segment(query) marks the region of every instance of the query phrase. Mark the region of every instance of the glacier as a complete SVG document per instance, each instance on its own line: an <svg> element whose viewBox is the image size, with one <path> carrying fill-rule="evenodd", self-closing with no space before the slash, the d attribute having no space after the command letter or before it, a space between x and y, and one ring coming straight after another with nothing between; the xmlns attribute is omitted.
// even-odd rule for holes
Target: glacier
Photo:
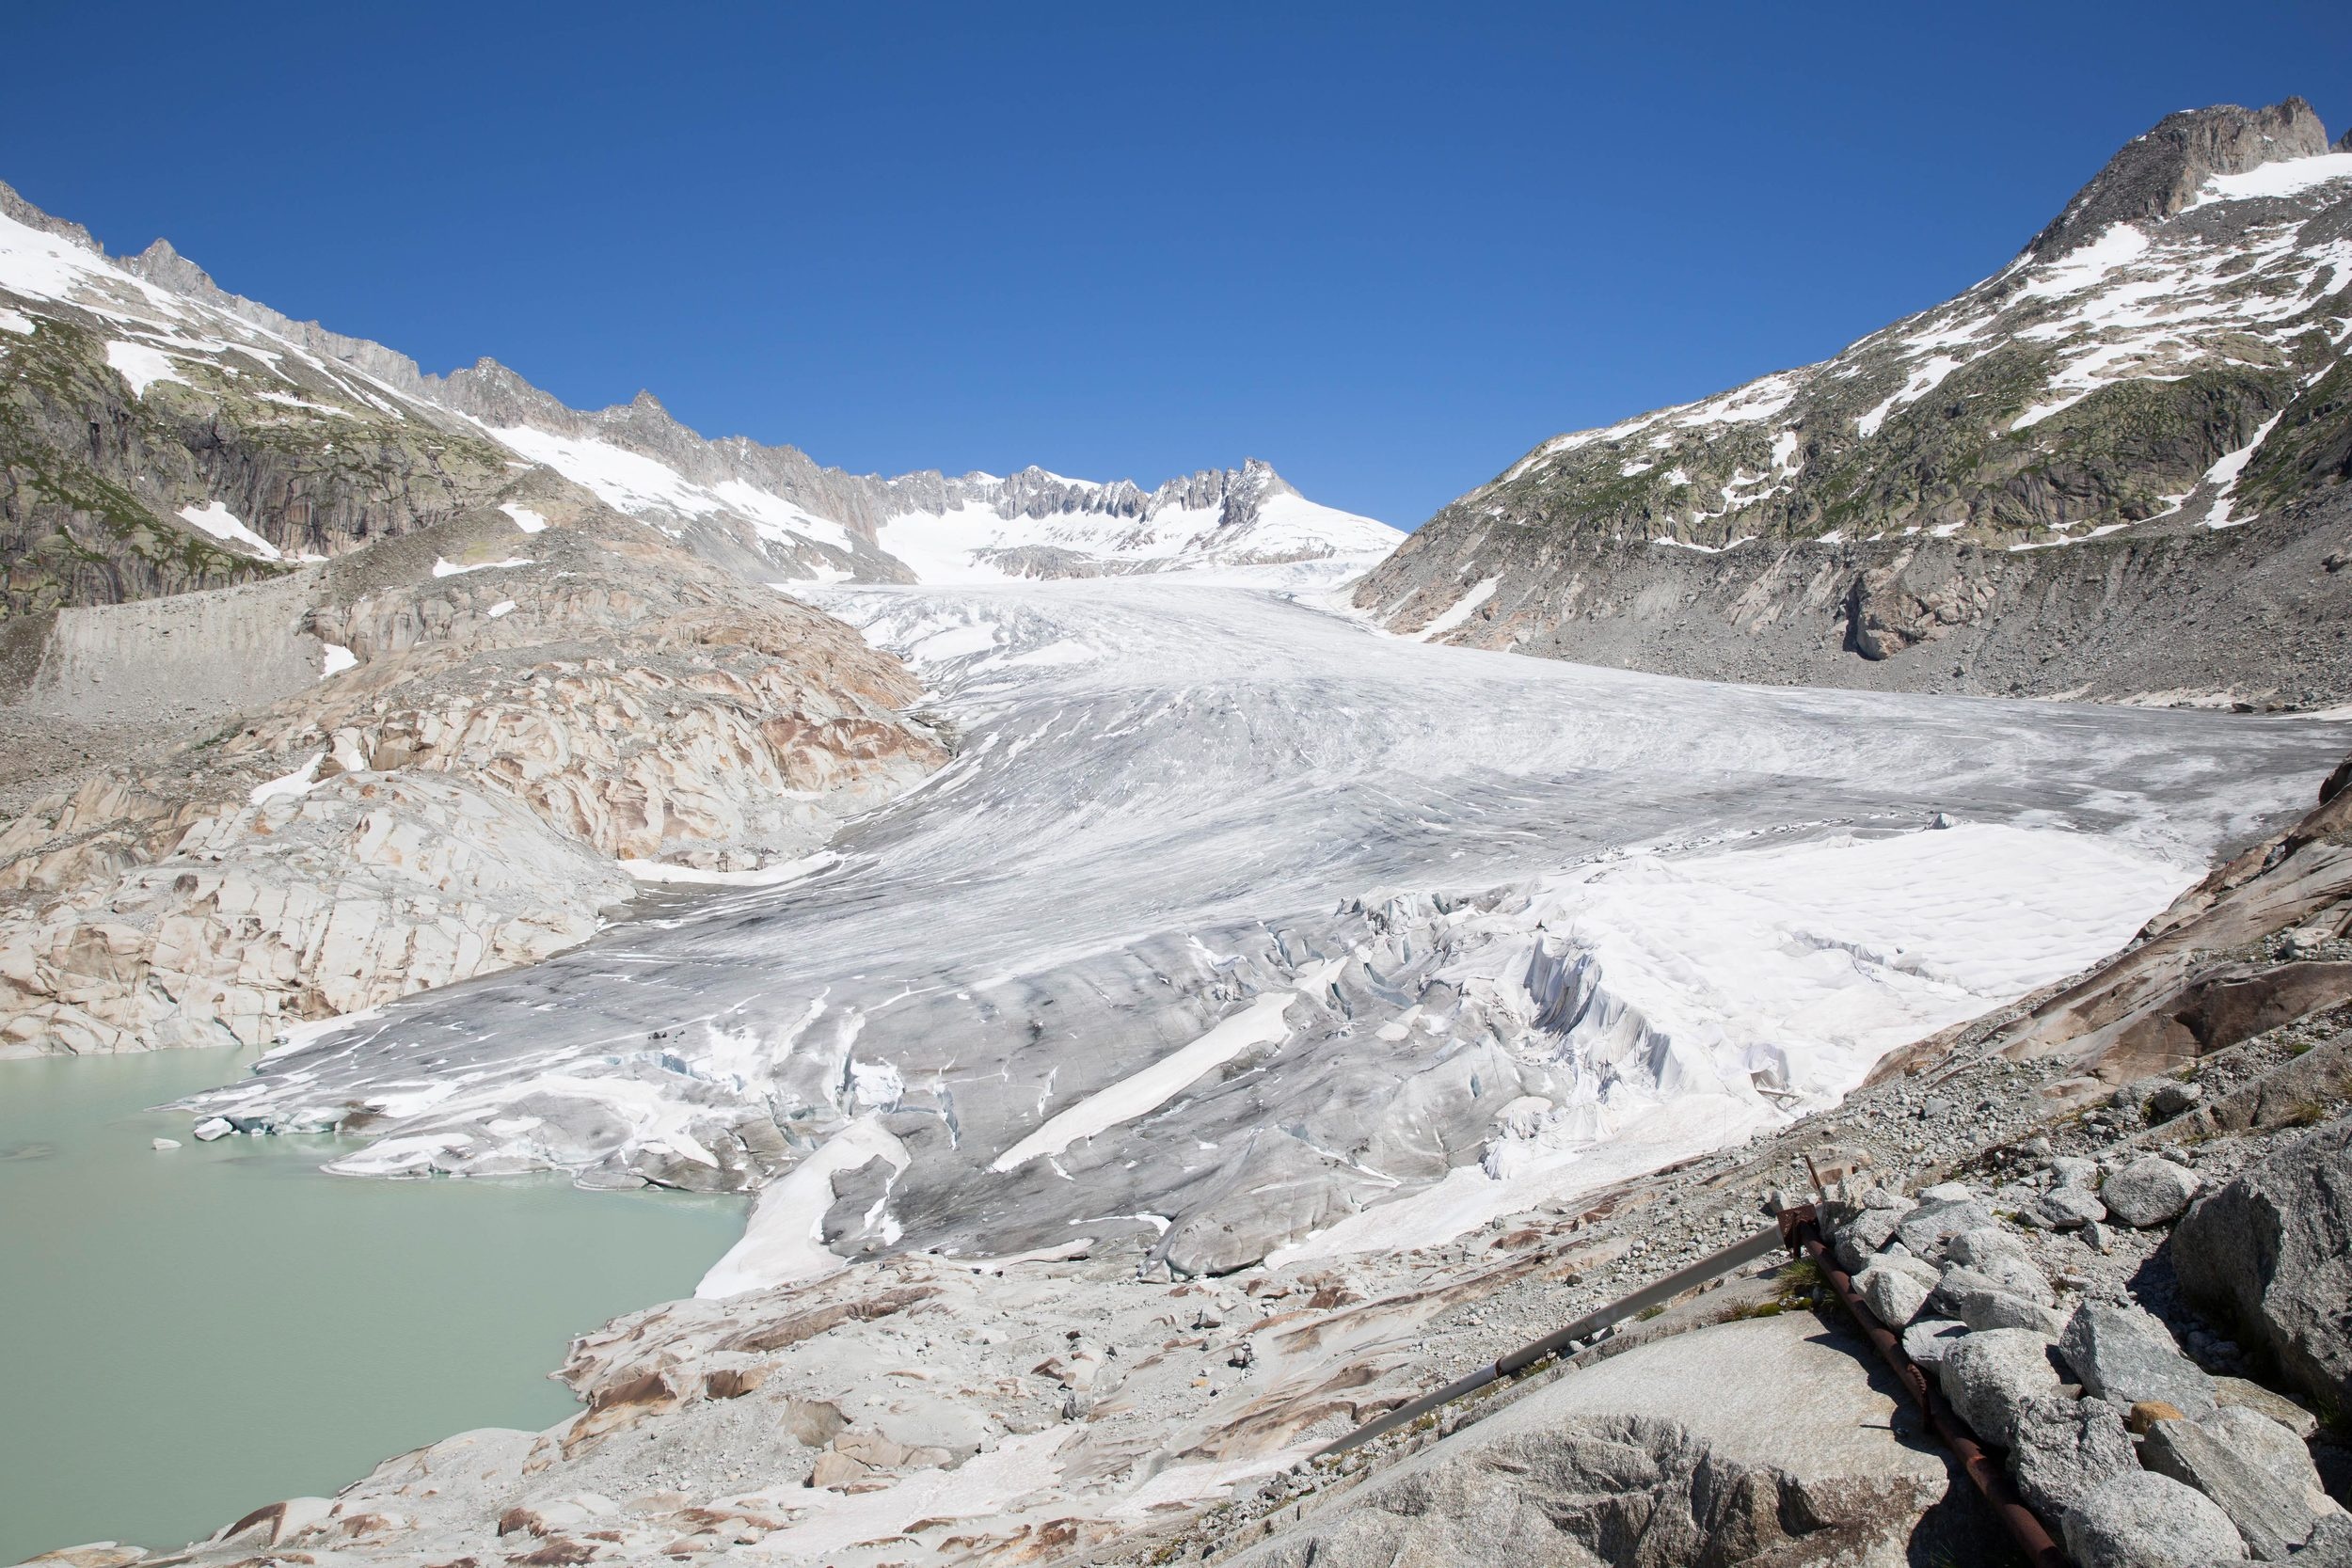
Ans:
<svg viewBox="0 0 2352 1568"><path fill-rule="evenodd" d="M743 1243L706 1281L706 1295L761 1288L894 1250L1001 1258L1091 1240L1133 1245L1146 1273L1216 1274L1277 1259L1436 1243L1508 1211L1744 1137L1836 1101L1886 1051L2066 976L2121 945L2228 845L2301 800L2352 737L2344 724L2219 714L1706 684L1409 641L1334 612L1311 562L1230 571L1025 582L794 587L916 667L956 757L779 884L658 889L580 949L291 1039L244 1081L186 1102L248 1129L365 1135L327 1168L349 1175L493 1175L558 1168L584 1183L762 1191Z"/></svg>

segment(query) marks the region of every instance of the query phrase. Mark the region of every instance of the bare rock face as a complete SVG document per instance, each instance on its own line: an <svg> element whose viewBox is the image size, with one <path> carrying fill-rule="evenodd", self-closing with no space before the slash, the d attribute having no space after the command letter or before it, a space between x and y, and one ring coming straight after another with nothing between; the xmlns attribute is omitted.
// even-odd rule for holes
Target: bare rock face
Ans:
<svg viewBox="0 0 2352 1568"><path fill-rule="evenodd" d="M346 775L305 795L283 795L193 823L171 856L136 868L89 900L51 903L0 940L0 1039L74 1053L264 1042L299 1018L347 1012L490 970L534 962L594 933L600 907L626 901L635 890L629 879L578 841L557 832L516 800L432 777Z"/></svg>
<svg viewBox="0 0 2352 1568"><path fill-rule="evenodd" d="M1731 1323L1639 1348L1547 1387L1381 1475L1340 1505L1232 1560L1253 1568L1359 1568L1436 1560L1549 1564L1899 1562L1925 1513L1950 1485L1944 1465L1859 1423L1886 1420L1893 1404L1845 1346L1826 1343L1809 1314Z"/></svg>
<svg viewBox="0 0 2352 1568"><path fill-rule="evenodd" d="M943 748L898 712L919 690L904 669L830 617L723 574L642 528L570 498L532 499L568 526L526 531L497 513L349 556L307 579L313 607L292 626L275 595L236 600L317 657L325 646L344 665L148 773L97 772L39 800L0 834L0 1051L103 1051L268 1041L290 1025L543 958L583 940L637 889L615 861L660 862L714 871L751 869L807 854L846 816L877 806L945 759ZM81 651L83 678L106 690L99 652Z"/></svg>
<svg viewBox="0 0 2352 1568"><path fill-rule="evenodd" d="M2352 1119L2340 1119L2295 1142L2194 1205L2173 1231L2172 1257L2185 1290L2202 1309L2233 1326L2243 1343L2259 1347L2323 1409L2352 1410Z"/></svg>
<svg viewBox="0 0 2352 1568"><path fill-rule="evenodd" d="M2279 103L2251 111L2233 103L2174 113L2121 150L2028 248L2034 256L2056 256L2090 239L2114 223L2170 217L2188 205L2210 176L2243 173L2265 164L2324 153L2328 148L2324 127L2309 102L2292 96Z"/></svg>

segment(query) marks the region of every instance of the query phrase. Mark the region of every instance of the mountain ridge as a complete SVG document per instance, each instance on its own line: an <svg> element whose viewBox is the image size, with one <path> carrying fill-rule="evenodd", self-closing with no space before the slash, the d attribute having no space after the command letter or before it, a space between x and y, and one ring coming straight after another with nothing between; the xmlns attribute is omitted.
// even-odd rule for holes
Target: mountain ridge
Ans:
<svg viewBox="0 0 2352 1568"><path fill-rule="evenodd" d="M1828 359L1540 444L1500 476L1445 507L1355 588L1354 604L1391 629L1452 641L1719 678L2031 694L2303 703L2352 694L2352 649L2342 638L2345 582L2326 562L2343 553L2345 477L2352 474L2352 157L2332 151L2310 105L2292 100L2260 112L2226 105L2173 116L2120 151L2004 269L1954 297L1865 336ZM2164 624L2180 599L2231 598L2230 626L2182 647Z"/></svg>
<svg viewBox="0 0 2352 1568"><path fill-rule="evenodd" d="M708 439L675 419L651 391L601 410L576 410L491 357L437 375L399 350L301 321L226 289L163 238L130 258L112 259L84 227L54 217L0 185L0 214L24 230L61 242L78 255L15 256L18 289L0 270L0 291L26 327L82 287L116 296L117 306L78 315L87 341L13 345L21 356L51 348L44 387L64 389L30 411L29 427L0 435L0 451L41 451L40 467L84 425L148 424L150 394L199 404L203 424L270 449L264 462L296 468L278 490L349 485L373 531L400 527L395 483L378 475L357 481L322 458L342 418L407 423L401 402L428 410L436 443L453 436L477 459L478 474L436 481L447 492L413 512L421 527L487 495L508 451L548 467L755 579L908 581L915 573L876 543L891 521L914 516L934 524L1093 519L1099 527L994 541L946 564L961 574L1059 576L1361 556L1392 543L1386 526L1309 503L1264 463L1197 470L1146 490L1131 481L1078 482L1032 467L1009 476L920 470L897 476L861 475L820 465L800 449L733 436ZM8 596L8 610L116 600L247 579L251 549L173 520L217 504L280 555L334 554L366 537L292 515L265 483L227 496L195 493L212 474L183 473L158 486L132 453L99 451L69 480L19 479L38 494L14 505L20 519L48 504L56 513L0 541L0 552L20 563L63 534L66 570ZM1175 510L1216 513L1214 527L1195 516L1179 548L1132 528ZM131 443L223 448L214 435L149 429ZM108 384L108 355L146 368L123 401ZM204 559L176 570L121 561L190 549ZM1279 529L1259 528L1266 502L1296 497ZM377 451L407 447L406 432L390 429ZM421 454L402 450L393 466L411 467ZM296 369L273 342L297 351Z"/></svg>

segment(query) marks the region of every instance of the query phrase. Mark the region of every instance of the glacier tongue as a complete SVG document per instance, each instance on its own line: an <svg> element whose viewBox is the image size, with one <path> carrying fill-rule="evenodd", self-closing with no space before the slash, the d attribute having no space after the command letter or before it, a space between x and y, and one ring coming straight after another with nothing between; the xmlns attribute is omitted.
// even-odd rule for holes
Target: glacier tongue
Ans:
<svg viewBox="0 0 2352 1568"><path fill-rule="evenodd" d="M1183 1272L1227 1272L1274 1252L1422 1244L1534 1200L1740 1136L1842 1094L1883 1051L2059 977L2119 945L2229 838L2297 800L2347 741L2343 726L2187 713L1706 685L1391 639L1265 590L1158 578L953 588L838 587L808 594L913 662L959 732L956 761L835 841L839 860L791 886L719 890L628 922L559 958L393 1006L366 1028L311 1039L193 1108L400 1141L385 1171L570 1169L584 1182L775 1188L772 1224L705 1291L742 1291L841 1258L907 1247L987 1256L1124 1237Z"/></svg>

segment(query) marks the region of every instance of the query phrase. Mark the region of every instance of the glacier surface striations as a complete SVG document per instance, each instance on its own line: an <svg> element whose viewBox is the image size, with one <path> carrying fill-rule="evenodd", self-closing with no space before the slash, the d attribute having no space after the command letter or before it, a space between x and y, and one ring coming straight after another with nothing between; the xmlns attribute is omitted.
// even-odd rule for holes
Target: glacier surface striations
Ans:
<svg viewBox="0 0 2352 1568"><path fill-rule="evenodd" d="M715 889L637 917L549 961L401 1003L346 1029L305 1036L191 1109L287 1130L338 1127L376 1140L329 1168L380 1175L567 1169L584 1183L764 1191L743 1244L705 1282L707 1295L762 1288L892 1249L995 1257L1118 1237L1148 1244L1147 1272L1221 1274L1263 1260L1435 1243L1516 1208L1744 1136L1836 1100L1885 1051L2067 975L2115 949L2230 842L2301 798L2347 740L2344 725L2241 716L1707 685L1384 636L1288 592L1176 576L1008 584L802 590L912 664L955 728L955 760L834 840L835 859L787 886Z"/></svg>

